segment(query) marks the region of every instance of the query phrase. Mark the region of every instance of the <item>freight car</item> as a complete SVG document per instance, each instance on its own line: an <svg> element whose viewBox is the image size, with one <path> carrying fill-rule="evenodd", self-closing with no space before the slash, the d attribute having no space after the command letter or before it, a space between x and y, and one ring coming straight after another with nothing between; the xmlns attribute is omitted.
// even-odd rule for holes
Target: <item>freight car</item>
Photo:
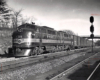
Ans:
<svg viewBox="0 0 100 80"><path fill-rule="evenodd" d="M29 56L41 54L47 52L54 52L58 51L67 50L71 49L73 46L74 43L74 47L79 47L81 44L79 40L82 40L78 37L77 39L77 36L74 35L72 38L72 36L67 34L66 32L62 31L57 31L52 28L45 26L39 26L34 24L30 24L26 23L27 24L24 24L20 26L19 26L17 30L13 32L12 37L12 48L9 48L9 55L12 56Z"/></svg>

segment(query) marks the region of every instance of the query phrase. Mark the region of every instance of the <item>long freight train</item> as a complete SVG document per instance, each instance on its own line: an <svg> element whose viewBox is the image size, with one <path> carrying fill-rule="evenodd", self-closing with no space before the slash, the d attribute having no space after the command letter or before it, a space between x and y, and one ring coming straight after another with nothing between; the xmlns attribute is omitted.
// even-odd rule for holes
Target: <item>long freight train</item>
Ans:
<svg viewBox="0 0 100 80"><path fill-rule="evenodd" d="M91 46L91 41L88 40L84 38L82 38L78 36L74 35L70 35L67 33L63 31L57 31L52 28L45 26L39 26L34 24L30 24L26 23L27 24L24 24L18 27L16 31L13 32L12 37L12 48L9 48L9 55L14 56L29 56L41 54L47 52L54 52L58 51L67 50L75 48L79 48L84 47Z"/></svg>

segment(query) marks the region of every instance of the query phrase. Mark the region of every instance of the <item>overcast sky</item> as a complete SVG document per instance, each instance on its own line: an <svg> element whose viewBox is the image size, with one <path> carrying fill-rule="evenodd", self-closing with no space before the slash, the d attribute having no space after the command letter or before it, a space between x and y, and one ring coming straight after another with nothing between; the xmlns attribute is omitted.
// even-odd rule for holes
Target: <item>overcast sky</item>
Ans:
<svg viewBox="0 0 100 80"><path fill-rule="evenodd" d="M91 15L92 13L94 16L94 24L93 22L95 29L94 34L96 35L100 35L100 26L99 28L100 22L99 23L100 19L100 0L7 0L7 2L8 6L16 10L23 9L22 14L26 16L30 17L32 16L36 18L39 23L40 21L41 25L43 25L48 26L54 28L56 30L71 30L77 34L80 35L90 35L90 30L89 30L91 23L89 22L89 18Z"/></svg>

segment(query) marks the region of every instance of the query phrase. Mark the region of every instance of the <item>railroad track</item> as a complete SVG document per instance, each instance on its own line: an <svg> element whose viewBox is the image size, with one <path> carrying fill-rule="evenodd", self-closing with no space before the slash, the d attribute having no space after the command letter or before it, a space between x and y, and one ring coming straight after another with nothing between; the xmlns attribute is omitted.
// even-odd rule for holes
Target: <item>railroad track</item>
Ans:
<svg viewBox="0 0 100 80"><path fill-rule="evenodd" d="M81 53L78 51L73 52L77 54L74 54L68 56L67 53L66 56L60 57L58 56L57 58L50 55L51 59L50 59L48 55L50 54L45 54L44 58L45 57L43 60L38 61L40 56L42 59L43 55L39 55L36 57L26 57L25 61L22 61L25 59L20 58L20 59L19 63L16 59L15 63L16 63L13 67L12 64L14 64L14 62L9 62L7 66L6 62L4 67L3 65L2 68L9 68L7 69L9 70L5 69L4 71L2 70L0 75L0 79L7 80L15 80L13 79L20 80L48 80L48 78L50 79L52 77L65 70L74 65L80 61L81 61L86 58L89 57L89 56L94 54L95 53L91 54L89 54L91 53L87 54L83 52ZM61 54L65 54L66 53L63 53L59 52L58 54L61 55ZM35 60L35 58L38 62L38 64ZM59 69L61 69L63 70L59 70ZM57 55L57 53L55 54L56 55ZM1 66L0 68L1 70ZM58 69L57 71L57 67ZM40 77L39 75L40 73ZM84 55L85 54L87 55ZM71 62L73 63L70 63ZM65 66L62 66L63 65ZM31 75L33 76L30 76Z"/></svg>
<svg viewBox="0 0 100 80"><path fill-rule="evenodd" d="M65 54L66 52L66 51L53 53L46 54L35 56L28 57L18 58L13 58L15 57L11 58L3 58L0 62L0 72L5 72L5 69L7 72L7 70L16 68L22 66L26 65L40 62L49 60L50 59L54 59L60 57L66 56L74 53L74 50L71 51L66 53L68 53L69 54ZM77 51L80 51L78 50L80 49L76 50ZM81 50L82 50L82 49L81 48ZM79 52L77 52L77 53L78 53ZM83 51L83 53L84 53L84 52ZM53 54L53 55L52 56L52 54Z"/></svg>
<svg viewBox="0 0 100 80"><path fill-rule="evenodd" d="M59 74L53 77L48 80L63 80L63 77L66 75L66 77L67 79L66 80L71 80L67 78L71 74L80 68L84 65L84 63L86 63L88 60L96 56L99 53L96 53L95 55L90 56L90 57L76 64L77 64L69 68L70 68L60 73ZM94 78L93 80L95 80ZM89 80L89 79L86 79ZM100 64L99 64L100 65ZM92 74L93 74L93 73ZM64 79L65 80L65 79Z"/></svg>
<svg viewBox="0 0 100 80"><path fill-rule="evenodd" d="M100 63L98 63L98 64L95 68L87 79L88 80L100 80Z"/></svg>
<svg viewBox="0 0 100 80"><path fill-rule="evenodd" d="M0 54L0 59L4 59L11 58L15 58L13 57L9 57L5 54ZM69 50L72 52L84 50L87 50L89 48L83 48L79 49ZM53 53L58 53L56 54L63 52L68 52L66 51L58 51L60 52L55 52ZM51 53L46 53L49 54ZM41 55L43 55L42 53ZM30 56L29 55L29 57L30 57Z"/></svg>
<svg viewBox="0 0 100 80"><path fill-rule="evenodd" d="M3 56L5 57L0 57L0 63L9 61L21 59L22 58L22 59L25 58L25 59L28 58L34 58L42 56L45 57L50 56L48 57L52 56L56 56L60 55L63 56L67 54L65 53L69 54L73 54L74 52L78 52L82 50L89 50L86 48L82 48L84 49L77 49L69 51L64 51L52 53L46 54L37 55L33 56L26 57L18 57L20 58L16 57L18 58L13 57L9 57Z"/></svg>

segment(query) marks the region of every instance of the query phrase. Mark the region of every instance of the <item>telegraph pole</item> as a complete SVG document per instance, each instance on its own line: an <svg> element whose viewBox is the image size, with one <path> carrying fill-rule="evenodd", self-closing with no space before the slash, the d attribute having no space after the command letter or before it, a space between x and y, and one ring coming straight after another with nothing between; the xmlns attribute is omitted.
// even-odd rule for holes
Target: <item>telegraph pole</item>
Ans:
<svg viewBox="0 0 100 80"><path fill-rule="evenodd" d="M90 27L90 31L92 34L91 33L90 38L92 38L92 54L93 52L93 43L94 33L93 35L94 29L93 23L94 21L94 17L92 15L90 18L91 26Z"/></svg>

